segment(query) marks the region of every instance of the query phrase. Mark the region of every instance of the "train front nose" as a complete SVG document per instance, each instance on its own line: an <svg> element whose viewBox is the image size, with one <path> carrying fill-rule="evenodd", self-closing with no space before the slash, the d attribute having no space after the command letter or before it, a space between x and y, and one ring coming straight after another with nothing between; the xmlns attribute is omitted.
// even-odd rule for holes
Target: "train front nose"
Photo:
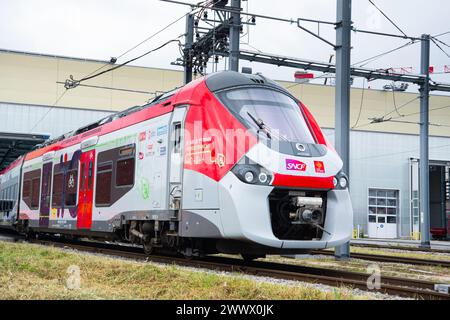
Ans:
<svg viewBox="0 0 450 320"><path fill-rule="evenodd" d="M341 245L350 239L353 222L353 212L347 186L347 178L338 171L342 163L336 155L329 153L319 158L300 158L274 151L263 144L259 144L249 152L246 158L242 160L243 164L238 164L221 182L221 203L225 213L222 217L223 228L227 237L283 250L321 249ZM339 186L340 180L344 187ZM262 180L257 179L262 174Z"/></svg>

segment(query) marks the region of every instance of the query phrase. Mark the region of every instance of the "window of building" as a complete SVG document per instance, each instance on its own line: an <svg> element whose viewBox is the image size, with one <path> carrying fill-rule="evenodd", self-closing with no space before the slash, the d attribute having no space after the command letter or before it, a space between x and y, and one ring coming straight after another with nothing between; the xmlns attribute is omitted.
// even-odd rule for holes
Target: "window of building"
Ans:
<svg viewBox="0 0 450 320"><path fill-rule="evenodd" d="M75 206L77 202L77 190L78 170L72 170L67 172L66 176L65 187L65 205L68 206Z"/></svg>
<svg viewBox="0 0 450 320"><path fill-rule="evenodd" d="M97 170L96 198L96 206L108 206L111 202L111 192L112 174L112 170L113 166L112 163L99 164Z"/></svg>
<svg viewBox="0 0 450 320"><path fill-rule="evenodd" d="M61 173L57 173L59 174L54 174L53 179L52 203L53 208L54 207L60 207L62 206L62 202L63 186L64 186L63 179L63 174Z"/></svg>
<svg viewBox="0 0 450 320"><path fill-rule="evenodd" d="M130 158L126 159L117 161L116 174L116 186L132 186L134 183L134 178L135 162L134 158Z"/></svg>
<svg viewBox="0 0 450 320"><path fill-rule="evenodd" d="M369 214L369 222L374 223L381 223L396 224L399 208L399 191L394 190L369 189L369 209L368 207Z"/></svg>

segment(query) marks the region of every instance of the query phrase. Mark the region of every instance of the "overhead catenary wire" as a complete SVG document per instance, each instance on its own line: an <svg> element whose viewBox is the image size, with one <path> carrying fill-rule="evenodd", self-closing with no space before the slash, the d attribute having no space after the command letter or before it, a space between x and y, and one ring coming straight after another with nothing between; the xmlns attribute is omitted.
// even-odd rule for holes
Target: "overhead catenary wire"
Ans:
<svg viewBox="0 0 450 320"><path fill-rule="evenodd" d="M68 89L72 89L76 87L81 83L87 81L118 69L127 65L137 60L142 58L147 55L159 50L171 43L176 42L180 45L181 45L181 43L179 39L172 39L157 47L144 53L139 56L129 60L121 64L115 66L108 69L89 76L83 78L79 80L75 80L71 75L70 79L67 79L65 83L65 88Z"/></svg>
<svg viewBox="0 0 450 320"><path fill-rule="evenodd" d="M431 113L437 111L446 109L450 108L450 105L447 106L434 108L427 111L427 112ZM415 115L419 115L423 113L423 112L418 111L420 112L409 113L409 114L402 115L402 118L406 118ZM392 120L395 120L401 118L399 117L395 117L397 118L392 118Z"/></svg>
<svg viewBox="0 0 450 320"><path fill-rule="evenodd" d="M439 39L435 37L431 37L431 38L447 47L449 47L450 49L450 45Z"/></svg>
<svg viewBox="0 0 450 320"><path fill-rule="evenodd" d="M367 0L387 19L397 30L398 30L406 37L408 37L404 31L390 18L371 0Z"/></svg>
<svg viewBox="0 0 450 320"><path fill-rule="evenodd" d="M176 19L157 31L138 43L132 47L128 49L115 58L117 59L117 60L121 58L132 51L136 49L142 45L168 29L184 18L185 18L187 14L183 14L182 16ZM111 65L111 61L110 63L106 63L101 66L82 78L88 77L94 74L108 66Z"/></svg>
<svg viewBox="0 0 450 320"><path fill-rule="evenodd" d="M395 86L394 84L396 83L393 83L392 87L393 101L394 106L396 114L397 113L400 117L404 117L402 116L404 115L400 114L398 107L397 109L396 95Z"/></svg>
<svg viewBox="0 0 450 320"><path fill-rule="evenodd" d="M450 34L450 31L446 31L448 32L444 32L433 36L431 37L436 38L449 34Z"/></svg>
<svg viewBox="0 0 450 320"><path fill-rule="evenodd" d="M352 128L352 129L356 128L359 123L359 122L361 118L363 108L365 93L365 89L366 79L364 79L362 90L361 96L361 100L359 112L356 122Z"/></svg>
<svg viewBox="0 0 450 320"><path fill-rule="evenodd" d="M66 88L59 96L55 101L49 108L45 114L37 121L29 131L28 133L32 133L35 128L44 120L47 116L56 106L62 99L66 94L68 91Z"/></svg>
<svg viewBox="0 0 450 320"><path fill-rule="evenodd" d="M357 66L362 67L363 67L370 63L371 63L387 55L395 52L419 42L419 40L412 40L407 43L393 49L391 49L385 52L378 54L374 56L357 62L352 65L353 66L359 65Z"/></svg>
<svg viewBox="0 0 450 320"><path fill-rule="evenodd" d="M431 40L444 54L449 58L450 58L450 54L445 51L437 42L434 38L431 38Z"/></svg>

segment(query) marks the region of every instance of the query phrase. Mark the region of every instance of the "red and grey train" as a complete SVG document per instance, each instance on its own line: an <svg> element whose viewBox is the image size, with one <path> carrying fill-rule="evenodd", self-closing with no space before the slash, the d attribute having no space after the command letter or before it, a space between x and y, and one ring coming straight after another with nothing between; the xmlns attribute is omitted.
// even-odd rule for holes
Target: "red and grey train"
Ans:
<svg viewBox="0 0 450 320"><path fill-rule="evenodd" d="M14 162L0 174L0 225L10 227L31 236L38 234L55 234L71 237L101 238L142 245L148 254L157 249L172 250L189 256L220 252L241 254L249 259L271 254L292 254L338 246L350 240L352 230L353 212L348 190L348 178L342 170L343 163L320 129L307 107L276 83L262 76L226 71L209 75L157 98L149 104L124 111L47 142Z"/></svg>

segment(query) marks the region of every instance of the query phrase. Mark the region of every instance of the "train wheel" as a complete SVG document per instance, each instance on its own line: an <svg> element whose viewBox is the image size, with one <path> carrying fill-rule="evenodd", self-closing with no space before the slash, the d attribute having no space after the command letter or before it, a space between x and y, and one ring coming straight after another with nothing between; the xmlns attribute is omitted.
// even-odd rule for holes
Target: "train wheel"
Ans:
<svg viewBox="0 0 450 320"><path fill-rule="evenodd" d="M154 250L154 246L151 243L151 241L145 241L143 244L144 252L146 255L150 255L153 254Z"/></svg>
<svg viewBox="0 0 450 320"><path fill-rule="evenodd" d="M32 241L37 239L37 234L33 231L29 229L25 234L25 239L28 241Z"/></svg>

